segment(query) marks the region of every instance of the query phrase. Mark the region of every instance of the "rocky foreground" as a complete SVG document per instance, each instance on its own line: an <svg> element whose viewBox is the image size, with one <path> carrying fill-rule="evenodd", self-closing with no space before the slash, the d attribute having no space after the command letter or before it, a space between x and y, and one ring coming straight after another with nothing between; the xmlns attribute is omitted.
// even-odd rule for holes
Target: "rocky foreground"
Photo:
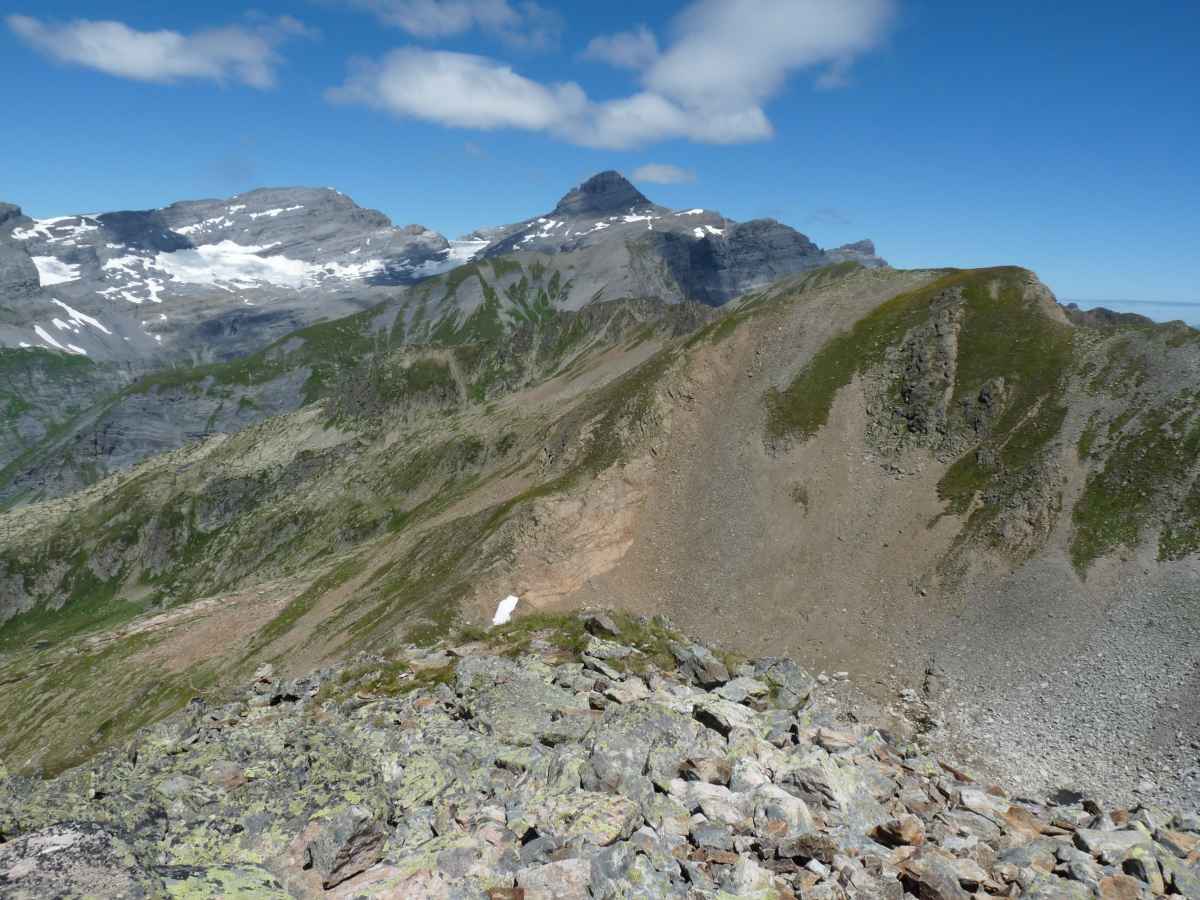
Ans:
<svg viewBox="0 0 1200 900"><path fill-rule="evenodd" d="M1166 895L1200 898L1200 817L1150 807L1106 811L1084 797L1061 796L1045 803L1017 799L870 726L825 712L814 680L790 659L730 659L674 633L667 624L598 613L567 620L533 618L392 658L368 658L286 682L265 665L248 691L225 704L196 699L184 713L142 732L129 744L49 781L0 775L0 897L95 897L578 898L653 897L861 898L1140 898Z"/></svg>

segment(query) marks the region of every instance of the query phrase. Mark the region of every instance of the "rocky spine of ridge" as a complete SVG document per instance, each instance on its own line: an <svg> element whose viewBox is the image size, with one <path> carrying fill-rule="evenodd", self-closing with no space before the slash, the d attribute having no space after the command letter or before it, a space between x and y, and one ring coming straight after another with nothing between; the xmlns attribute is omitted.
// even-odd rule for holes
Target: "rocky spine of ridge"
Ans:
<svg viewBox="0 0 1200 900"><path fill-rule="evenodd" d="M1066 793L1044 802L1018 798L864 722L822 693L816 680L789 658L735 659L681 636L665 621L594 612L564 620L534 618L388 658L362 656L346 665L288 681L262 665L249 689L223 703L195 699L185 712L139 733L130 744L48 781L0 775L0 895L11 898L89 895L122 896L391 897L585 900L616 897L771 898L1135 898L1200 896L1200 817L1156 808L1102 809L1089 799Z"/></svg>

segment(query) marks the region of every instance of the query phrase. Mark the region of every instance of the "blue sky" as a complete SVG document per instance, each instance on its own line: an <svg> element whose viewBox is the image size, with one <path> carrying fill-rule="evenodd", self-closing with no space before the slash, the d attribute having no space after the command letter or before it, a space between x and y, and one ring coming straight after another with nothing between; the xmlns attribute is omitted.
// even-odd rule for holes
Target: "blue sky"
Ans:
<svg viewBox="0 0 1200 900"><path fill-rule="evenodd" d="M670 206L706 206L738 220L768 215L792 224L826 247L867 236L897 266L1022 264L1036 270L1063 299L1125 299L1162 304L1200 302L1200 62L1200 18L1192 2L935 2L931 0L713 0L633 5L516 0L335 0L177 5L145 2L17 3L0 31L5 139L0 147L0 195L36 216L158 206L176 199L227 195L261 185L332 185L401 223L419 222L451 235L545 211L575 182L604 168L687 179L678 184L635 179L651 198ZM1139 311L1200 322L1200 309L1148 305Z"/></svg>

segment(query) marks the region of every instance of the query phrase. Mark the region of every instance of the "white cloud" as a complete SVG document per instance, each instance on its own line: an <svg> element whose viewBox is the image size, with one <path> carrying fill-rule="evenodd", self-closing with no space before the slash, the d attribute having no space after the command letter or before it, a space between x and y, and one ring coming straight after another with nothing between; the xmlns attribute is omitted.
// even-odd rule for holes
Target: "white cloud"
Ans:
<svg viewBox="0 0 1200 900"><path fill-rule="evenodd" d="M614 66L638 70L648 67L658 58L659 48L657 40L652 32L643 24L634 30L607 36L600 36L591 40L582 55L584 59L609 63Z"/></svg>
<svg viewBox="0 0 1200 900"><path fill-rule="evenodd" d="M629 97L593 102L576 82L544 84L520 75L504 62L485 57L411 48L394 51L377 63L358 63L345 85L328 93L334 101L362 103L400 115L457 127L490 129L506 127L545 132L579 145L620 150L674 138L707 143L735 143L766 139L775 133L764 107L793 72L806 69L819 70L819 86L829 88L844 82L851 62L881 41L891 20L894 0L695 0L675 19L671 42L660 52L654 35L645 28L593 40L583 55L640 71L642 89ZM362 0L368 2L442 11L457 4L392 0ZM506 0L486 3L488 8L509 8ZM484 0L460 0L467 8L485 4Z"/></svg>
<svg viewBox="0 0 1200 900"><path fill-rule="evenodd" d="M399 114L449 125L487 130L506 127L537 131L551 130L578 115L588 103L580 87L572 83L546 86L515 73L509 66L484 57L450 52L408 48L390 52L381 62L359 61L346 84L327 93L334 102L358 102Z"/></svg>
<svg viewBox="0 0 1200 900"><path fill-rule="evenodd" d="M488 130L508 128L545 132L583 146L620 149L658 140L683 138L714 143L727 143L770 134L770 124L760 109L697 116L662 95L643 93L604 103L592 103L578 84L569 82L545 85L518 74L509 65L487 57L409 47L391 52L379 62L358 60L344 85L326 92L332 102L364 104L402 117L415 118L449 126Z"/></svg>
<svg viewBox="0 0 1200 900"><path fill-rule="evenodd" d="M637 168L633 173L633 180L637 182L661 184L672 184L689 183L695 181L695 172L668 164L650 163Z"/></svg>
<svg viewBox="0 0 1200 900"><path fill-rule="evenodd" d="M880 43L893 16L894 0L697 0L679 16L674 26L675 39L643 74L646 87L698 108L732 108L761 104L775 94L793 71L812 68L844 72L852 60Z"/></svg>
<svg viewBox="0 0 1200 900"><path fill-rule="evenodd" d="M556 46L563 30L563 19L558 13L530 0L513 5L507 0L348 0L352 5L372 12L382 21L421 39L433 39L454 36L476 28L495 34L512 44L537 49Z"/></svg>
<svg viewBox="0 0 1200 900"><path fill-rule="evenodd" d="M220 82L237 81L261 89L275 85L275 70L281 61L275 47L290 37L312 35L305 25L290 17L283 17L251 26L231 26L201 31L189 36L167 30L149 32L136 30L121 22L78 19L67 23L44 22L30 16L10 15L5 20L10 30L38 51L58 61L79 65L119 77L142 81L167 82L196 78Z"/></svg>

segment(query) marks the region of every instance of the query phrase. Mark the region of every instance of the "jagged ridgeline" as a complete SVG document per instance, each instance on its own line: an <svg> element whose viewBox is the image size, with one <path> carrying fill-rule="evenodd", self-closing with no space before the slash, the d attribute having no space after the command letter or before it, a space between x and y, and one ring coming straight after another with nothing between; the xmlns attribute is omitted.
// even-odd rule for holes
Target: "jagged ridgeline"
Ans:
<svg viewBox="0 0 1200 900"><path fill-rule="evenodd" d="M1080 590L1095 563L1147 552L1167 566L1196 550L1197 334L1184 326L1084 318L1064 311L1028 271L1017 269L905 272L846 263L783 279L716 311L706 306L645 299L597 299L576 311L560 307L574 286L568 267L534 257L487 259L423 283L369 311L303 329L242 360L155 373L124 388L93 414L127 419L174 407L197 438L242 415L242 426L149 458L68 497L16 508L0 519L2 713L22 724L0 735L0 752L14 767L57 770L269 659L300 666L369 647L436 639L516 587L547 602L570 602L596 578L613 585L651 583L654 568L695 571L699 587L677 576L697 623L709 618L696 598L736 595L757 577L804 597L805 573L766 563L780 540L831 541L821 565L877 563L863 543L840 548L824 525L839 510L865 510L859 490L809 480L805 453L872 456L879 474L879 508L902 509L919 548L895 574L937 595L966 585L984 606L1005 574L1032 560L1067 560L1062 590ZM734 558L726 537L692 528L697 515L721 515L731 532L755 536L755 548ZM919 505L888 472L919 458L932 479ZM765 500L726 502L722 491L756 480L786 487ZM744 619L788 611L748 605ZM834 416L848 413L863 425L849 432Z"/></svg>

